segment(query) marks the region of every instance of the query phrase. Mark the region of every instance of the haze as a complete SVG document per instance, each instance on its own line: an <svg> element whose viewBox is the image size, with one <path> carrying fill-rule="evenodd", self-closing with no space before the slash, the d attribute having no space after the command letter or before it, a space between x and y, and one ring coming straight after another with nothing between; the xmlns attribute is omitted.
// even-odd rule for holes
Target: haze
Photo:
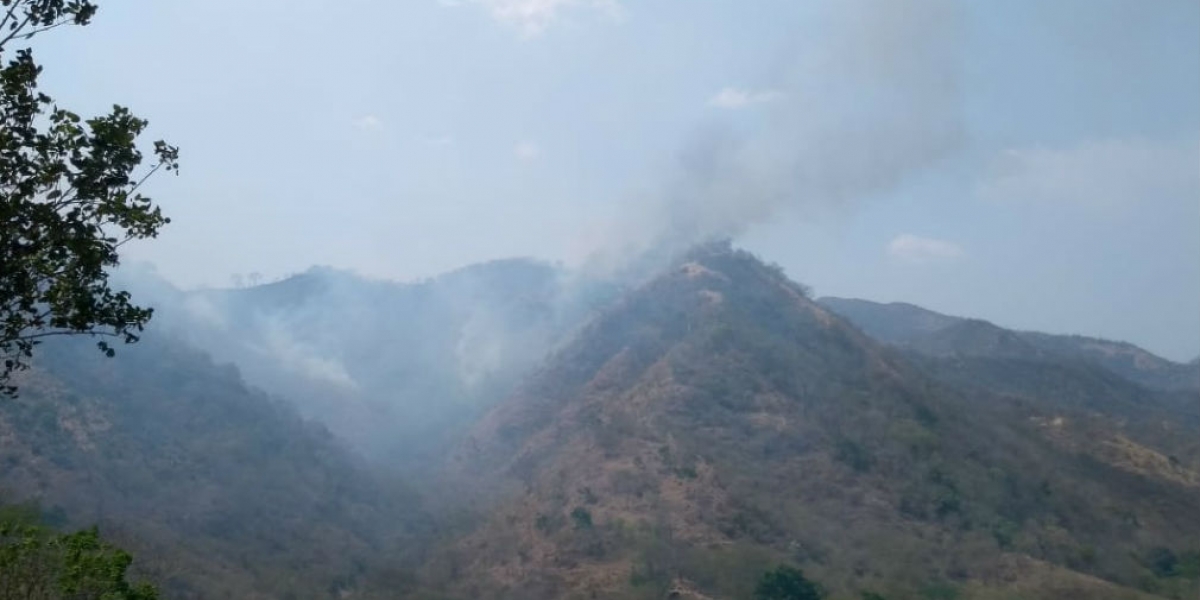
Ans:
<svg viewBox="0 0 1200 600"><path fill-rule="evenodd" d="M987 318L1008 327L1126 339L1175 360L1200 354L1200 21L1200 4L1192 0L1123 1L881 2L542 0L289 1L183 1L105 4L93 27L38 41L47 91L73 110L98 113L116 101L151 120L150 138L165 137L183 149L182 175L154 179L152 192L174 221L159 239L129 248L128 261L151 261L162 276L183 287L225 286L254 272L270 281L321 263L385 279L412 280L487 259L528 255L583 268L612 268L647 252L672 249L715 236L730 236L822 294L913 302L943 312Z"/></svg>

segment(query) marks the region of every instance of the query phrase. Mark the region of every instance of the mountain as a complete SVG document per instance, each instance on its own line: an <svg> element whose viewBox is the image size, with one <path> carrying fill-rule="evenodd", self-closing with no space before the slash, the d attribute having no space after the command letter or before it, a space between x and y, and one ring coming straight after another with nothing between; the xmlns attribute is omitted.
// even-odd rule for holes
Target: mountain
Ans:
<svg viewBox="0 0 1200 600"><path fill-rule="evenodd" d="M316 268L274 283L243 288L181 292L149 273L125 272L129 287L156 308L154 327L179 337L225 362L238 365L248 382L290 401L306 416L322 422L357 451L382 464L401 469L422 469L441 455L482 412L509 393L519 380L592 311L617 293L610 284L585 279L548 264L526 259L509 259L474 265L423 282L405 283L373 280L330 268Z"/></svg>
<svg viewBox="0 0 1200 600"><path fill-rule="evenodd" d="M41 347L33 369L21 374L19 398L0 398L0 494L7 501L37 501L53 526L78 528L98 524L104 535L134 552L136 569L161 586L167 598L331 598L353 591L363 598L369 572L385 556L398 568L405 548L422 534L424 512L414 492L369 475L357 459L323 427L300 418L295 409L246 385L233 367L216 365L205 355L169 337L149 335L139 344L120 348L116 359L105 359L88 340L74 339Z"/></svg>
<svg viewBox="0 0 1200 600"><path fill-rule="evenodd" d="M842 599L870 591L888 598L1098 598L1185 597L1200 572L1200 453L1192 443L1200 430L1183 420L1172 435L1158 435L1150 425L1129 428L1104 405L1045 404L1008 390L956 385L906 355L877 342L805 295L802 288L743 252L712 244L694 251L673 268L638 288L595 317L480 422L445 467L446 484L478 519L437 551L423 572L423 585L451 598L747 598L760 574L778 562L795 563Z"/></svg>
<svg viewBox="0 0 1200 600"><path fill-rule="evenodd" d="M413 284L375 281L332 269L315 269L271 284L228 290L181 291L147 274L123 273L158 310L144 340L105 360L86 339L44 346L21 382L20 398L0 401L0 501L36 500L48 521L65 529L99 524L104 537L134 552L138 574L159 583L171 598L487 598L730 599L750 597L760 575L782 563L799 566L838 598L1180 598L1189 598L1200 579L1200 448L1200 407L1194 391L1166 376L1179 366L1122 343L1006 330L984 321L940 315L914 306L813 299L784 273L724 244L709 244L634 286L597 281L530 260L495 261Z"/></svg>
<svg viewBox="0 0 1200 600"><path fill-rule="evenodd" d="M1093 364L1109 370L1129 380L1151 388L1167 390L1200 390L1200 364L1196 361L1185 364L1167 360L1129 343L1075 335L1060 335L1004 329L982 320L948 316L906 303L879 303L865 300L829 297L818 300L822 305L849 320L866 333L879 341L908 348L933 356L966 356L1042 358Z"/></svg>

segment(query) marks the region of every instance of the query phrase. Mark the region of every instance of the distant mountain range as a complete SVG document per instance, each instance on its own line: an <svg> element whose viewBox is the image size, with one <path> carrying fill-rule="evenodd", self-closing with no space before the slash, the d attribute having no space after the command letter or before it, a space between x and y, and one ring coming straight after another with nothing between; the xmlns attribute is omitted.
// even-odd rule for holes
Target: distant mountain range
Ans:
<svg viewBox="0 0 1200 600"><path fill-rule="evenodd" d="M1200 390L1200 357L1186 364L1170 361L1129 343L1075 335L1056 335L1005 329L983 320L948 316L907 303L881 303L857 299L826 297L819 300L821 304L849 320L869 335L882 342L907 348L933 356L976 356L1063 360L1098 365L1132 381L1156 389L1181 390Z"/></svg>
<svg viewBox="0 0 1200 600"><path fill-rule="evenodd" d="M780 563L796 564L837 598L935 599L1194 598L1200 580L1200 365L1174 363L1123 342L1015 331L902 304L808 297L807 289L747 253L718 242L698 247L643 282L601 281L529 260L495 261L411 285L372 280L319 268L273 284L228 290L182 292L143 272L121 275L160 310L146 340L104 360L85 339L46 347L23 381L21 398L0 403L0 500L38 500L50 522L76 526L95 522L134 552L144 573L179 598L660 599L748 599L762 573Z"/></svg>

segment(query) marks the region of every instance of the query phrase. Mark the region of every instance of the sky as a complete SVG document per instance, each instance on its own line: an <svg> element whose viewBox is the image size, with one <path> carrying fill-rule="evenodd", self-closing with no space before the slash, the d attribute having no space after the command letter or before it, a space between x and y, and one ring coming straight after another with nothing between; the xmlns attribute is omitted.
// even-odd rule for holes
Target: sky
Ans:
<svg viewBox="0 0 1200 600"><path fill-rule="evenodd" d="M153 178L147 189L174 221L156 239L127 246L126 260L152 262L162 276L182 287L224 286L253 272L272 280L324 264L374 277L410 281L495 257L532 256L583 268L610 268L647 249L680 247L712 235L729 236L821 294L909 302L1010 327L1129 340L1170 358L1188 360L1200 353L1200 6L1195 0L827 0L342 0L176 0L152 3L107 1L88 28L51 31L32 43L44 70L42 88L63 106L90 115L121 103L152 122L146 140L164 138L181 147L181 172Z"/></svg>

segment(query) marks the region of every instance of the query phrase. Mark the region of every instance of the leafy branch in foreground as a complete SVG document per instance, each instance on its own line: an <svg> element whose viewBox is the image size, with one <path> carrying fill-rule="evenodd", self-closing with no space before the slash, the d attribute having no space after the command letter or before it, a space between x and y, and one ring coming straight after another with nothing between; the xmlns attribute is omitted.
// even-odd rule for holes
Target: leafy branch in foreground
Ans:
<svg viewBox="0 0 1200 600"><path fill-rule="evenodd" d="M2 0L0 7L0 356L3 360L0 382L3 392L14 394L10 375L27 367L35 347L46 337L85 334L135 343L153 311L134 305L128 292L111 289L107 271L120 263L118 249L130 240L154 237L169 220L140 190L148 177L159 171L178 171L178 148L159 140L152 146L157 162L139 174L143 156L134 142L149 124L118 105L108 115L87 119L57 106L51 98L37 89L41 70L28 47L12 51L10 45L64 25L87 25L98 8L88 0ZM106 339L97 344L109 357L115 352Z"/></svg>

